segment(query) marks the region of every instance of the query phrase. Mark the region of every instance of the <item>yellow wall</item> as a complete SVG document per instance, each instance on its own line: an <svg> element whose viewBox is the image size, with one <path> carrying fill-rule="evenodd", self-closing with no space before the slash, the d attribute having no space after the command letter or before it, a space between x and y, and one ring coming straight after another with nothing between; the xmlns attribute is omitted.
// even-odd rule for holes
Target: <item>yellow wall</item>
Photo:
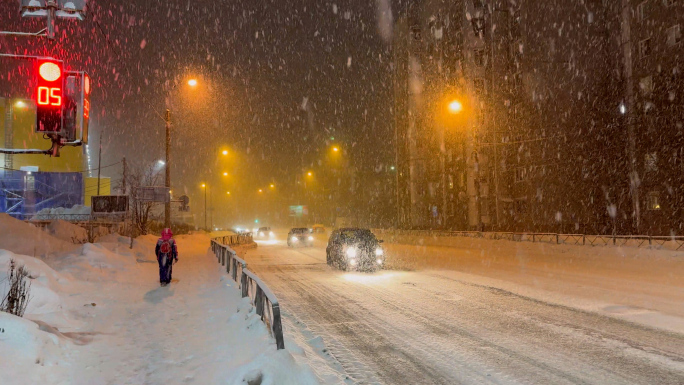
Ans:
<svg viewBox="0 0 684 385"><path fill-rule="evenodd" d="M35 104L29 100L10 99L13 107L12 131L13 137L12 148L35 149L49 149L51 145L50 139L44 139L42 135L34 132L36 123ZM18 170L24 166L37 166L41 172L77 172L85 169L84 152L84 147L62 147L60 158L55 158L45 155L12 155L12 168ZM0 97L0 147L5 147L5 140L6 100ZM4 166L4 157L0 154L0 166Z"/></svg>
<svg viewBox="0 0 684 385"><path fill-rule="evenodd" d="M97 196L97 191L98 177L84 177L85 187L85 195L84 193L85 201L85 206L91 207L91 196ZM100 181L100 195L111 195L111 179L109 178L102 177Z"/></svg>

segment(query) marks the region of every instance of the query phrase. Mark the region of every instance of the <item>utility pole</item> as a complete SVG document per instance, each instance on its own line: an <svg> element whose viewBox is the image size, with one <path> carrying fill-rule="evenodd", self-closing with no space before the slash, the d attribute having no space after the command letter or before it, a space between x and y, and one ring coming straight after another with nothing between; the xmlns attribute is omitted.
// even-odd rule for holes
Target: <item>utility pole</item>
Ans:
<svg viewBox="0 0 684 385"><path fill-rule="evenodd" d="M126 195L126 186L127 172L127 168L126 157L123 157L123 169L122 188L122 195Z"/></svg>
<svg viewBox="0 0 684 385"><path fill-rule="evenodd" d="M171 172L170 151L170 147L171 139L170 141L171 119L171 112L168 108L165 113L166 130L165 145L166 154L165 161L165 186L168 192L171 188ZM165 210L164 225L167 229L171 227L171 206L170 197L165 203Z"/></svg>
<svg viewBox="0 0 684 385"><path fill-rule="evenodd" d="M208 185L207 185L204 190L204 218L205 225L204 227L206 231L208 229L207 224L207 193Z"/></svg>
<svg viewBox="0 0 684 385"><path fill-rule="evenodd" d="M97 196L100 196L101 174L101 162L102 142L102 132L100 132L99 142L98 161L98 171L97 192Z"/></svg>

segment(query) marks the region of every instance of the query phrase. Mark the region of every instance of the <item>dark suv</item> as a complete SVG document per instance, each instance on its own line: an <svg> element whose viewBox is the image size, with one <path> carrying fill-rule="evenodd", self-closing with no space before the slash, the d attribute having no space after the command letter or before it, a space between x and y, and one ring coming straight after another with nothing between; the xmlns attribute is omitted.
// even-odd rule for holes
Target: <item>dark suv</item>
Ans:
<svg viewBox="0 0 684 385"><path fill-rule="evenodd" d="M311 234L310 230L307 228L292 228L289 232L287 238L287 243L289 247L298 246L312 246L314 238Z"/></svg>
<svg viewBox="0 0 684 385"><path fill-rule="evenodd" d="M385 260L384 250L380 245L383 241L377 239L373 233L368 229L354 228L342 228L332 232L326 249L327 263L332 266L345 271L353 270L366 271L374 271L381 268L384 264Z"/></svg>

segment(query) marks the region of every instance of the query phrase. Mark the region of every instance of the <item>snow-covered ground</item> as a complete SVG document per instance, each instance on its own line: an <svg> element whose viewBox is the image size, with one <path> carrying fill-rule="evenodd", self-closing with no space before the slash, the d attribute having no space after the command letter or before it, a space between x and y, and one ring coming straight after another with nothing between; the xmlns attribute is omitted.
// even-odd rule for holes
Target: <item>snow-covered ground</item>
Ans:
<svg viewBox="0 0 684 385"><path fill-rule="evenodd" d="M159 287L158 270L153 252L156 238L148 235L137 239L131 251L128 238L111 235L96 244L74 245L66 243L45 232L9 218L0 218L0 249L11 249L0 251L0 282L11 258L26 266L32 275L32 298L24 319L0 312L0 384L232 384L318 384L316 377L306 364L307 360L302 350L290 341L286 350L277 351L274 341L248 301L240 297L236 284L222 272L209 250L209 235L178 236L180 263L174 267L174 282L168 287ZM36 257L23 255L33 247L37 249ZM6 285L0 283L0 295L5 296ZM59 252L52 252L52 246L59 246Z"/></svg>
<svg viewBox="0 0 684 385"><path fill-rule="evenodd" d="M295 341L305 350L317 374L328 383L385 384L684 384L684 334L680 328L684 294L679 255L655 250L574 247L494 241L437 247L384 243L389 260L402 268L373 274L345 273L334 270L325 264L325 237L320 237L312 248L289 248L281 241L260 241L257 249L240 251L252 269L265 280L280 299L287 339Z"/></svg>

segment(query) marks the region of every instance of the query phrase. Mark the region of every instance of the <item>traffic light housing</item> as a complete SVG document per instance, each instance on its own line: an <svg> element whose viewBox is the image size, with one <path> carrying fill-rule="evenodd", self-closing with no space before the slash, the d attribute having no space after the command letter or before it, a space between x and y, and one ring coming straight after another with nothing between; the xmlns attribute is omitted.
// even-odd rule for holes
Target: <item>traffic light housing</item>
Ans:
<svg viewBox="0 0 684 385"><path fill-rule="evenodd" d="M88 74L84 72L67 72L65 80L64 95L64 101L63 136L68 142L81 141L87 144L88 140L88 133L90 110L90 103L91 83Z"/></svg>
<svg viewBox="0 0 684 385"><path fill-rule="evenodd" d="M36 132L47 134L58 134L62 132L63 114L63 89L64 83L63 62L49 59L41 59L36 62L37 83L35 96L37 121Z"/></svg>

